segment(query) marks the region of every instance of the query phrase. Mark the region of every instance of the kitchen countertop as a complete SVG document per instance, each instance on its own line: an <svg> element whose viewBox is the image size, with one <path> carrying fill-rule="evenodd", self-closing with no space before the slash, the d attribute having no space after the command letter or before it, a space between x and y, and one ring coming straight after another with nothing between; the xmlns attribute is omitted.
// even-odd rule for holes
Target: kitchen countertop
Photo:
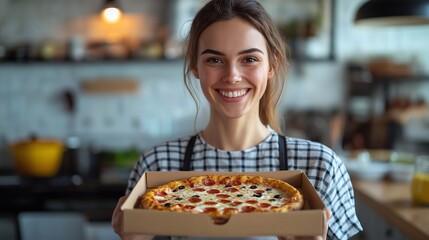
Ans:
<svg viewBox="0 0 429 240"><path fill-rule="evenodd" d="M429 206L417 206L413 205L411 195L411 183L399 183L388 181L377 181L353 180L353 184L356 195L356 198L358 198L392 225L401 231L411 239L429 239L429 230L428 226L429 220Z"/></svg>

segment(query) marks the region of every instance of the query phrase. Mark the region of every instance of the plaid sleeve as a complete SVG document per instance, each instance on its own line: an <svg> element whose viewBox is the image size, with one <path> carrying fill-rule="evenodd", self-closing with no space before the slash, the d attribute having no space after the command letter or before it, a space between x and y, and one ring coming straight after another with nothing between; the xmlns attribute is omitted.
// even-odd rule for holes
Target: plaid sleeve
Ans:
<svg viewBox="0 0 429 240"><path fill-rule="evenodd" d="M328 239L347 239L356 234L357 232L363 230L356 215L354 194L351 182L348 174L344 165L337 155L333 154L332 157L332 166L330 171L325 172L323 184L326 187L321 189L321 193L322 199L327 207L331 212L331 217L329 221Z"/></svg>

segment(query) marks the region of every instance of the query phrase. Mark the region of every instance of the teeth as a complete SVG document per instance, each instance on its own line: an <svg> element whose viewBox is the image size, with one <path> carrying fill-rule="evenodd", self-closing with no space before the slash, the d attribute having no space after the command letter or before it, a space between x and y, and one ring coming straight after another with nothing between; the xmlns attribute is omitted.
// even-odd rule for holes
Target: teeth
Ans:
<svg viewBox="0 0 429 240"><path fill-rule="evenodd" d="M240 97L246 94L246 90L230 91L225 91L221 90L219 91L224 97L233 98Z"/></svg>

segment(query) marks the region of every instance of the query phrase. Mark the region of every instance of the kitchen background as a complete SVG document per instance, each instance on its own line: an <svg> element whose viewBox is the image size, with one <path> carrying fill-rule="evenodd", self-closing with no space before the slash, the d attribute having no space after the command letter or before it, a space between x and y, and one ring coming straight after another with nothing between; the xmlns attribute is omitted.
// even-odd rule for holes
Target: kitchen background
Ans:
<svg viewBox="0 0 429 240"><path fill-rule="evenodd" d="M122 19L116 23L105 23L99 15L103 1L0 0L0 171L6 187L20 182L14 177L15 166L7 146L31 137L57 139L65 142L69 151L76 154L76 167L73 171L73 184L81 184L90 179L106 184L124 185L130 167L135 160L136 153L154 144L193 132L203 126L206 120L207 107L200 113L195 127L195 105L183 84L181 51L189 20L201 4L198 0L175 1L171 0L148 1L130 0L120 2L123 12ZM428 153L429 133L429 116L427 104L429 100L429 26L373 27L356 26L353 22L356 11L364 0L308 1L263 0L263 3L281 27L285 27L292 53L292 57L286 90L280 108L280 113L284 118L286 134L321 141L339 152L363 148L374 149L383 148L418 153ZM6 212L0 223L0 233L8 239L15 239L18 235L11 212ZM92 221L102 231L105 237L112 236L106 218ZM114 153L131 154L121 164L112 160ZM112 202L107 202L106 208L112 207Z"/></svg>

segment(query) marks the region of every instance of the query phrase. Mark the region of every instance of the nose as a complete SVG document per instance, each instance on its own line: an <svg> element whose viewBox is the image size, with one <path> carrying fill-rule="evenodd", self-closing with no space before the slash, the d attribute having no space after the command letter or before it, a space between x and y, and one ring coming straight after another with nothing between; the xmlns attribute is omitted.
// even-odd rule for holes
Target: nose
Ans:
<svg viewBox="0 0 429 240"><path fill-rule="evenodd" d="M242 80L240 68L234 64L232 63L226 66L225 72L224 81L233 84Z"/></svg>

